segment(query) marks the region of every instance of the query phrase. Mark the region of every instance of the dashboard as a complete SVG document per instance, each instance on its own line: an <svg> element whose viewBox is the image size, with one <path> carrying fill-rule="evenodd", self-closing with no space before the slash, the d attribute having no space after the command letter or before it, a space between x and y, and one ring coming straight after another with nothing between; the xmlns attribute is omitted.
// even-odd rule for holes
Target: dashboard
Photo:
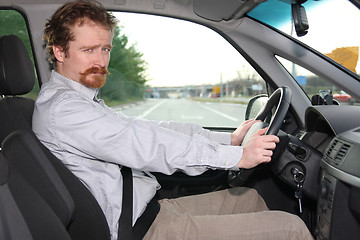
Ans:
<svg viewBox="0 0 360 240"><path fill-rule="evenodd" d="M312 183L318 185L317 205L315 235L317 240L340 239L358 239L360 235L360 142L360 107L356 106L328 106L316 106L308 108L306 112L306 133L304 138L307 142L315 147L322 152L322 157L320 163L320 178L318 183Z"/></svg>

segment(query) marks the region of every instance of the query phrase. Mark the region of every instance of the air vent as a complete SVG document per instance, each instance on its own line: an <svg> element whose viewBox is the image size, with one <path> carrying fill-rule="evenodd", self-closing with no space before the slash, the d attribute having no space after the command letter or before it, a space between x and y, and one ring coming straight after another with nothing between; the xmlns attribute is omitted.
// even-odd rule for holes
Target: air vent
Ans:
<svg viewBox="0 0 360 240"><path fill-rule="evenodd" d="M338 166L341 164L345 157L351 146L348 144L338 139L334 139L331 144L326 153L327 159L331 161L329 162L333 165Z"/></svg>

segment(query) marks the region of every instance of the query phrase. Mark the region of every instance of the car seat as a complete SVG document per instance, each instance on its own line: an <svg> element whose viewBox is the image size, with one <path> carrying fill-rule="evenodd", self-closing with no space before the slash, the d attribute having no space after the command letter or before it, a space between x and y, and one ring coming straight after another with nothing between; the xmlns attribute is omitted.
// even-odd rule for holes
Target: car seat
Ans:
<svg viewBox="0 0 360 240"><path fill-rule="evenodd" d="M2 150L4 154L24 178L39 194L52 209L67 229L71 239L102 240L110 239L109 228L102 210L93 196L81 181L39 141L31 129L34 104L34 100L27 98L17 96L30 92L34 86L35 78L34 70L30 58L24 45L18 37L13 35L9 35L0 37L0 94L3 96L0 100L0 141L3 142L2 146ZM73 201L73 211L71 205L71 201ZM55 199L60 195L60 199Z"/></svg>
<svg viewBox="0 0 360 240"><path fill-rule="evenodd" d="M55 240L69 240L71 239L67 231L64 226L56 215L46 202L42 199L36 190L32 188L17 170L18 169L12 167L8 160L0 153L0 239L13 240L46 240L50 239Z"/></svg>
<svg viewBox="0 0 360 240"><path fill-rule="evenodd" d="M26 49L22 41L16 36L10 35L0 37L0 93L1 97L0 102L0 113L2 117L0 119L0 144L7 135L16 129L25 129L32 125L32 117L34 106L34 99L27 98L18 96L29 93L33 88L35 81L35 76L34 69Z"/></svg>

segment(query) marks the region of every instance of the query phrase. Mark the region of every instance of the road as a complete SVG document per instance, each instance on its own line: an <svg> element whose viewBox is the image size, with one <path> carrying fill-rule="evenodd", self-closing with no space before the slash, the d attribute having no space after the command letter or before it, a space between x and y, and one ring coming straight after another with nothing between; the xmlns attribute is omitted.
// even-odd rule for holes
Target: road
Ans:
<svg viewBox="0 0 360 240"><path fill-rule="evenodd" d="M181 122L190 122L199 124L205 127L237 127L244 119L246 109L246 105L226 103L202 102L193 101L188 99L147 99L147 100L134 104L126 105L119 107L115 107L115 110L123 113L128 116L135 116L152 120L173 120Z"/></svg>

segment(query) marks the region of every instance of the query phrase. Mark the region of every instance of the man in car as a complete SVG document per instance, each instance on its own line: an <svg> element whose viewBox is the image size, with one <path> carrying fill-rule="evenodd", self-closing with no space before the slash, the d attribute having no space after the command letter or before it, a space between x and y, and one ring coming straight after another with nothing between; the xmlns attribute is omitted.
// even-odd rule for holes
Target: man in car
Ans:
<svg viewBox="0 0 360 240"><path fill-rule="evenodd" d="M246 121L232 133L210 132L197 125L171 122L157 122L127 117L106 106L102 100L97 98L98 90L105 84L112 43L112 36L116 21L99 3L91 1L78 1L67 3L58 9L45 25L44 34L50 61L54 67L50 80L43 84L35 105L33 120L33 129L41 141L85 184L99 202L108 222L112 239L117 239L118 224L122 205L122 176L119 168L126 166L132 169L133 183L133 225L142 214L160 186L156 180L149 172L161 172L167 174L182 171L189 175L198 175L209 169L228 169L251 168L271 160L272 151L280 139L272 135L264 135L265 129L257 131L243 146L239 146L249 128L254 124L254 120ZM269 211L264 201L255 190L244 188L236 188L206 194L159 201L162 208L143 239L312 239L311 235L302 221L297 216L278 211Z"/></svg>

